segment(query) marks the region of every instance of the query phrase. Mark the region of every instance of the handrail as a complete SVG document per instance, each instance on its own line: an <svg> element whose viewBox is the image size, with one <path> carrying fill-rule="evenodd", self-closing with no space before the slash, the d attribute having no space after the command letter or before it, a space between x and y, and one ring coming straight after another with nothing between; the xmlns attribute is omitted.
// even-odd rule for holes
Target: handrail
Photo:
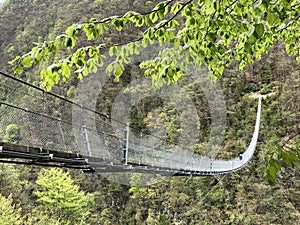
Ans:
<svg viewBox="0 0 300 225"><path fill-rule="evenodd" d="M254 130L252 138L250 143L248 147L245 152L238 157L235 158L230 160L223 160L205 159L202 161L210 161L209 167L208 167L206 162L206 167L205 169L201 168L203 166L199 165L198 170L197 167L195 171L208 173L212 175L217 174L224 174L237 171L238 170L246 166L247 164L251 159L254 153L256 146L258 138L260 122L261 112L261 107L262 97L259 97L257 111L256 121ZM205 167L205 162L204 165Z"/></svg>

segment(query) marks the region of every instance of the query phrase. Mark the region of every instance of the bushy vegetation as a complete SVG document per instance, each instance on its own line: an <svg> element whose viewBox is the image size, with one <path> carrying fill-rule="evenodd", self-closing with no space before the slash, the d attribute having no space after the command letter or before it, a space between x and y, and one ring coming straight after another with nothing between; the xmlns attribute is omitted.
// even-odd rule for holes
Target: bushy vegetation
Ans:
<svg viewBox="0 0 300 225"><path fill-rule="evenodd" d="M216 157L231 158L239 155L249 143L252 134L258 94L264 95L260 136L255 155L247 167L235 173L216 177L172 177L155 184L144 186L140 185L141 176L137 174L131 176L130 187L113 182L98 174L82 174L77 170L44 169L28 166L0 164L0 224L7 224L140 224L296 224L300 219L300 171L295 168L298 164L299 150L300 117L299 98L300 67L296 60L287 56L281 43L279 41L272 50L259 61L255 61L241 72L235 63L225 70L219 81L224 93L227 109L227 127L223 151ZM72 23L88 21L92 16L100 19L117 14L121 15L129 10L146 12L159 1L148 1L114 0L109 2L100 0L89 0L85 1L69 0L61 1L27 0L19 1L7 0L0 10L0 68L5 72L12 73L12 68L6 63L16 56L28 51L33 47L33 43L52 39ZM146 133L164 123L168 139L174 142L178 141L181 130L177 114L172 105L158 98L147 98L140 101L131 111L131 124L141 129ZM102 91L103 96L97 100L97 109L103 113L109 113L116 95L140 74L138 69L133 65L127 67L117 83L111 78ZM202 146L207 144L211 123L207 103L199 86L190 84L189 90L200 118L199 124L200 128L198 152L202 153ZM130 40L138 35L141 30L129 28L123 31L122 36L114 31L101 37L105 43L115 43ZM53 88L55 92L73 99L78 80L72 76L67 84L61 82ZM20 140L19 127L14 123L0 129L4 141L16 143ZM39 65L22 74L21 78L37 85L41 83L39 73L44 65ZM67 51L54 54L49 58L50 64L55 58L68 54ZM20 102L29 100L16 93ZM135 90L125 89L130 93ZM84 41L78 45L85 46Z"/></svg>

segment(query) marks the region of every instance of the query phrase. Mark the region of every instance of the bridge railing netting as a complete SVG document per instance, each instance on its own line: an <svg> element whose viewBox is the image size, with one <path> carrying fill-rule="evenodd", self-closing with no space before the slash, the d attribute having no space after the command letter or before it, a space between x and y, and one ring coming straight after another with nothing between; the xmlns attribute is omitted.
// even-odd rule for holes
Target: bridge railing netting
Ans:
<svg viewBox="0 0 300 225"><path fill-rule="evenodd" d="M202 156L196 154L185 146L179 145L157 136L149 134L143 134L141 131L127 123L122 122L102 114L85 106L55 94L45 92L43 89L6 74L0 72L0 141L15 144L39 148L43 151L43 149L79 154L86 157L96 158L104 160L111 164L127 164L138 165L178 170L193 171L204 174L221 174L231 172L241 168L247 164L253 155L258 137L259 129L261 105L261 96L259 100L256 121L253 136L250 144L246 151L238 157L231 160L214 160L213 158Z"/></svg>
<svg viewBox="0 0 300 225"><path fill-rule="evenodd" d="M55 94L45 92L43 89L19 80L0 74L0 140L4 142L10 142L16 144L63 152L68 152L120 162L124 162L126 143L126 130L127 124L112 119L107 116L89 109L70 100ZM127 162L136 164L174 168L184 164L188 163L188 158L185 162L183 157L178 156L178 151L181 151L182 155L188 155L187 150L183 150L174 143L170 143L160 137L150 136L139 137L139 131L134 128L129 128L129 139L127 143Z"/></svg>

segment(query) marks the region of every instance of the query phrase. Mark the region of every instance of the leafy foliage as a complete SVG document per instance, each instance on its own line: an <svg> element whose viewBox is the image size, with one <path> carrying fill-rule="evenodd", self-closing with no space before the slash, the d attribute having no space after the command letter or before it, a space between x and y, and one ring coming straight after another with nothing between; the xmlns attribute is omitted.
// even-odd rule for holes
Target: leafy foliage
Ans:
<svg viewBox="0 0 300 225"><path fill-rule="evenodd" d="M170 0L159 2L149 13L140 13L129 11L122 16L113 16L100 20L93 18L84 23L74 24L67 28L65 34L59 35L53 40L38 44L29 52L22 56L17 56L10 64L18 63L14 72L19 75L22 71L20 65L29 69L32 65L48 59L51 53L59 51L64 48L74 50L72 54L59 60L41 72L44 87L48 90L61 79L68 81L73 70L80 79L92 72L96 72L98 67L102 67L104 58L103 51L108 47L110 56L117 59L106 67L107 74L113 73L117 81L124 71L124 65L130 63L130 55L139 54L141 50L157 41L161 44L168 43L172 45L162 51L154 58L141 63L140 67L145 69L145 76L152 76L155 86L160 86L164 83L170 84L175 82L182 77L186 68L191 64L195 65L199 68L206 63L213 76L217 77L223 74L224 68L229 66L235 60L239 61L240 69L244 68L247 63L252 63L255 56L259 60L262 54L267 53L277 40L284 40L288 55L296 55L299 51L299 35L297 31L299 24L299 5L296 0L264 1L231 0L217 1L195 1L189 0L181 2ZM145 27L142 36L124 43L114 43L110 45L103 43L76 48L78 41L83 38L81 33L85 34L87 40L91 41L100 39L105 33L114 28L120 32L130 24L139 27Z"/></svg>
<svg viewBox="0 0 300 225"><path fill-rule="evenodd" d="M90 209L93 203L93 194L86 194L82 191L79 190L79 186L75 185L72 180L69 174L59 169L52 169L48 170L42 170L36 182L40 186L39 190L34 193L38 198L37 202L41 203L52 215L68 215L66 216L72 218L76 221L80 221L83 215L88 215Z"/></svg>
<svg viewBox="0 0 300 225"><path fill-rule="evenodd" d="M138 184L140 177L137 175L132 178L131 188L110 181L97 174L81 174L77 171L68 170L74 185L85 191L93 194L95 201L89 209L89 215L84 217L85 224L236 224L294 224L300 217L298 210L300 195L299 169L287 166L285 160L278 152L282 151L286 154L297 153L292 146L299 138L299 65L295 63L294 57L287 57L281 44L277 43L269 52L267 56L263 55L260 62L253 58L253 64L245 66L242 72L238 72L239 65L235 62L223 71L223 75L219 79L226 98L228 113L228 128L226 135L225 146L220 157L231 158L238 155L248 144L251 137L255 115L256 100L251 98L257 93L268 95L263 101L262 120L257 150L254 157L247 167L237 173L219 177L174 177L143 188ZM134 1L116 0L108 2L101 0L89 1L69 0L61 1L59 5L50 4L57 1L36 0L12 1L7 0L5 8L1 9L0 18L1 33L0 38L0 48L2 70L9 71L9 67L5 65L9 58L27 51L32 42L42 42L43 38L54 39L58 34L63 32L65 26L79 21L88 21L87 16L92 15L98 18L105 18L109 16L107 12L125 13L133 6L137 11L146 12L145 1L139 0ZM11 205L16 210L21 209L21 224L80 224L81 220L74 220L65 207L59 212L49 203L43 202L33 193L38 192L52 193L45 187L35 183L40 170L38 167L0 164L0 193L7 198L11 193L13 197ZM142 128L154 127L161 121L165 122L170 133L170 139L178 137L178 119L169 104L152 103L157 99L143 99L132 112L132 123L138 125ZM120 33L111 24L98 40L87 41L84 33L80 31L74 48L102 43L113 45L121 40L128 41L135 40L139 31L145 31L147 25L145 20L143 26L130 30L130 23L126 24ZM126 67L117 84L111 78L102 93L97 106L101 112L108 113L114 98L136 75ZM197 108L197 112L202 119L199 125L201 129L200 142L204 148L210 125L208 107L204 101L197 102L197 98L201 98L201 87L192 84L189 92ZM73 73L77 68L70 68L71 73L68 85L60 83L53 91L72 98L75 85ZM274 160L279 162L281 169L276 172L276 181L274 186L267 185L265 178L267 173L266 163L270 163ZM44 62L39 67L33 66L37 70L26 69L26 79L38 86L40 80L38 74L44 65ZM48 64L67 56L73 49L66 50L63 46L59 53L49 53ZM283 19L275 16L267 13L267 20L274 24ZM22 99L22 93L14 93L16 97L16 104L31 101ZM181 29L186 22L179 12L178 17L180 24L176 29ZM253 34L261 32L258 27L254 28ZM23 70L21 58L16 61ZM0 128L1 134L6 130L5 126ZM288 162L296 162L291 157ZM97 91L93 87L88 91ZM270 166L279 166L276 162ZM113 64L111 73L115 72ZM114 58L116 53L112 52ZM156 23L160 21L158 17ZM155 116L155 121L151 120Z"/></svg>
<svg viewBox="0 0 300 225"><path fill-rule="evenodd" d="M21 140L20 133L20 128L15 124L11 124L7 126L5 132L5 136L4 134L3 140L4 142L8 142L11 143L16 144Z"/></svg>
<svg viewBox="0 0 300 225"><path fill-rule="evenodd" d="M12 195L9 195L8 198L6 198L0 194L0 223L3 225L17 225L22 223L21 218L21 208L17 207L13 202Z"/></svg>
<svg viewBox="0 0 300 225"><path fill-rule="evenodd" d="M299 165L300 151L300 142L298 141L292 145L292 147L284 149L278 149L276 152L276 157L271 158L265 170L265 175L267 179L270 184L275 185L275 180L277 172L281 170L282 167L281 162L285 163L285 165L293 167L298 167Z"/></svg>

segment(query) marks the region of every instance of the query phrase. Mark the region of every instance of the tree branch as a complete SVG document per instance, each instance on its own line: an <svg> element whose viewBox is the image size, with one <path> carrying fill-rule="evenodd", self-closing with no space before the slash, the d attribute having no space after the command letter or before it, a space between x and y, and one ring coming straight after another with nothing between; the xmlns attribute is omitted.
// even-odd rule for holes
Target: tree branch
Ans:
<svg viewBox="0 0 300 225"><path fill-rule="evenodd" d="M300 19L300 15L295 18L290 20L289 21L287 25L286 23L286 26L279 29L277 32L281 32L281 31L286 29L291 26L294 22L296 22Z"/></svg>
<svg viewBox="0 0 300 225"><path fill-rule="evenodd" d="M158 31L160 28L164 27L171 21L176 18L183 9L193 1L194 0L189 0L183 4L181 9L176 12L176 14L175 14L169 19L158 27L154 28L154 33ZM144 38L142 37L129 41L121 43L114 44L109 46L105 46L104 48L115 46L122 46L127 45L127 44L141 41ZM173 0L169 2L175 1Z"/></svg>
<svg viewBox="0 0 300 225"><path fill-rule="evenodd" d="M150 11L145 13L140 13L134 12L132 13L136 13L142 16L151 15L149 14L157 12L165 8L173 2L177 0L170 0L168 1L164 1L167 2L165 6L161 8L153 10ZM104 20L94 22L94 24L97 24L106 23L112 20L112 19L119 18L121 19L122 18L127 14L125 14L121 16L115 16L103 19ZM89 23L88 21L87 23Z"/></svg>

